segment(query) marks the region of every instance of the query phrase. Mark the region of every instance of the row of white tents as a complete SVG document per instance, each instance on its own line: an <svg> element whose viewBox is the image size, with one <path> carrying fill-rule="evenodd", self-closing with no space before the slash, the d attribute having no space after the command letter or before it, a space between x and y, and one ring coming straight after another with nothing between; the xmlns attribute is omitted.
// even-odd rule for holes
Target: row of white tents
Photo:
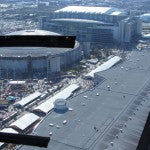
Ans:
<svg viewBox="0 0 150 150"><path fill-rule="evenodd" d="M34 114L35 113L27 113L18 119L14 122L9 125L9 128L5 128L2 130L0 132L13 133L22 133L27 131L33 125L40 121L40 117L39 116ZM53 109L55 100L60 99L58 98L65 99L66 99L70 97L74 91L78 89L79 87L79 85L75 84L73 84L67 87L63 90L40 105L33 109L36 111L41 111L45 113L47 113L51 110ZM17 104L21 105L22 107L24 106L31 101L36 98L40 96L41 94L40 92L36 92L16 103ZM3 147L4 143L1 142L0 145L0 147Z"/></svg>
<svg viewBox="0 0 150 150"><path fill-rule="evenodd" d="M40 117L32 113L30 113L23 115L23 116L11 124L10 123L9 128L5 128L0 131L1 132L7 133L11 133L18 134L20 132L22 133L23 132L36 122L38 122L40 119ZM1 149L4 145L5 147L5 143L1 142L0 143L0 147Z"/></svg>
<svg viewBox="0 0 150 150"><path fill-rule="evenodd" d="M34 108L34 111L41 112L45 113L46 114L54 108L54 104L55 100L60 99L65 99L65 100L70 97L73 93L73 92L79 88L79 85L75 84L72 84L60 92L56 94L56 95L50 98L46 101L40 105Z"/></svg>
<svg viewBox="0 0 150 150"><path fill-rule="evenodd" d="M42 94L43 93L41 93L37 91L37 92L32 93L34 94L30 94L30 95L15 103L14 106L19 107L17 108L21 108L25 107L25 106L39 98Z"/></svg>

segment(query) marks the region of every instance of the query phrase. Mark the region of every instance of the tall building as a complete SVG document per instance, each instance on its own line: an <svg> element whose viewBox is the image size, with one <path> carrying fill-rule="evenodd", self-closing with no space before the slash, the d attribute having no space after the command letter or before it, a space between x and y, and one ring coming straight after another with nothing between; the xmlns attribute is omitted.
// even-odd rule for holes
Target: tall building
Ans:
<svg viewBox="0 0 150 150"><path fill-rule="evenodd" d="M135 17L129 18L129 17L125 19L123 19L123 20L119 22L119 37L118 41L120 42L129 43L133 40L134 40L135 37L139 35L141 35L141 25L139 17Z"/></svg>
<svg viewBox="0 0 150 150"><path fill-rule="evenodd" d="M149 34L150 32L150 13L145 13L147 14L144 14L140 16L141 24L141 32L144 34Z"/></svg>

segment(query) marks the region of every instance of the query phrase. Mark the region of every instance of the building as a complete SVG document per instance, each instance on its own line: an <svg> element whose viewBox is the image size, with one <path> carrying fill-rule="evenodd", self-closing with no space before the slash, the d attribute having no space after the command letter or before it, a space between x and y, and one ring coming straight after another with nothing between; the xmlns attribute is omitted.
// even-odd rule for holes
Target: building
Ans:
<svg viewBox="0 0 150 150"><path fill-rule="evenodd" d="M27 89L27 85L26 81L17 81L19 80L16 81L12 80L14 81L9 81L8 85L9 87L9 91L20 91L20 92L28 90Z"/></svg>
<svg viewBox="0 0 150 150"><path fill-rule="evenodd" d="M0 132L9 133L19 134L18 133L18 132L11 128L5 128L0 131ZM2 149L7 145L9 144L0 142L0 148Z"/></svg>
<svg viewBox="0 0 150 150"><path fill-rule="evenodd" d="M28 96L23 98L19 101L14 104L15 107L18 108L23 108L31 103L39 98L40 98L41 94L40 92L35 92L32 94L28 95Z"/></svg>
<svg viewBox="0 0 150 150"><path fill-rule="evenodd" d="M119 33L118 31L119 35L119 41L122 43L129 43L133 41L134 41L135 38L141 35L141 21L139 17L129 17L125 19L124 19L119 22Z"/></svg>
<svg viewBox="0 0 150 150"><path fill-rule="evenodd" d="M132 150L136 150L139 141L143 131L149 112L150 102L149 97L150 99L149 89L150 91L150 75L149 77L150 69L149 71L150 63L150 49L144 49L141 51L133 51L129 57L125 60L112 67L107 70L96 73L96 76L103 77L103 81L94 76L94 79L100 83L92 89L83 92L73 97L68 100L67 105L70 111L60 115L54 111L50 113L43 119L41 123L35 130L36 133L41 136L50 136L51 140L48 145L48 150L52 149L59 150L77 150L81 149L100 150L126 150L124 149ZM36 148L32 146L22 146L19 150L33 150ZM35 149L40 150L40 147Z"/></svg>
<svg viewBox="0 0 150 150"><path fill-rule="evenodd" d="M108 69L115 65L122 60L121 59L119 56L115 56L111 58L110 59L99 66L95 69L91 71L91 72L86 75L85 74L85 79L90 79L94 78L95 73L103 71Z"/></svg>
<svg viewBox="0 0 150 150"><path fill-rule="evenodd" d="M33 109L33 112L39 115L44 115L51 111L52 109L53 111L55 101L58 99L63 99L65 100L74 94L72 93L74 92L80 88L79 85L75 84L72 84L70 85L58 93L54 96L50 98L43 103Z"/></svg>
<svg viewBox="0 0 150 150"><path fill-rule="evenodd" d="M68 18L85 19L92 20L103 21L107 23L115 23L119 20L121 20L127 16L127 13L123 11L116 8L106 7L97 7L81 6L70 6L66 7L56 11L55 12L53 16L53 17L58 18Z"/></svg>
<svg viewBox="0 0 150 150"><path fill-rule="evenodd" d="M7 78L17 79L20 78L36 78L51 77L55 75L60 73L60 71L65 69L74 64L79 62L82 58L82 56L80 46L78 42L76 41L74 48L56 48L36 47L6 47L0 48L0 68L1 72L0 73L0 77ZM52 32L40 30L22 30L24 31L20 31L9 34L10 36L13 35L56 35L60 36L61 35L53 32Z"/></svg>
<svg viewBox="0 0 150 150"><path fill-rule="evenodd" d="M141 30L143 35L148 34L150 33L150 13L145 13L147 14L144 14L140 16L141 22Z"/></svg>
<svg viewBox="0 0 150 150"><path fill-rule="evenodd" d="M129 17L129 13L122 10L116 8L106 7L97 7L77 6L69 6L58 10L53 13L48 17L41 17L40 22L40 28L42 29L54 31L65 35L76 35L78 41L83 43L84 46L86 42L95 43L109 44L110 43L130 43L131 41L137 33L137 24L134 18L126 19Z"/></svg>
<svg viewBox="0 0 150 150"><path fill-rule="evenodd" d="M54 1L44 2L40 1L42 2L38 2L38 9L37 9L39 17L40 16L46 16L50 13L54 11L55 11L61 7L61 3L60 5L59 1Z"/></svg>
<svg viewBox="0 0 150 150"><path fill-rule="evenodd" d="M32 113L28 113L24 115L18 119L14 122L9 125L9 127L19 132L24 132L28 133L28 132L32 131L33 127L39 122L40 118L36 115Z"/></svg>

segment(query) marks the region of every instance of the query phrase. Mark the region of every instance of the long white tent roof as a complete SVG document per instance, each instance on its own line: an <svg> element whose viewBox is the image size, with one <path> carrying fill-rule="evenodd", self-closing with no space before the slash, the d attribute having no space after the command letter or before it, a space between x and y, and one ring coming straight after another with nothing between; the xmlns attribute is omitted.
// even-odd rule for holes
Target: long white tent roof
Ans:
<svg viewBox="0 0 150 150"><path fill-rule="evenodd" d="M23 107L34 100L34 99L38 98L41 94L40 92L36 92L30 95L15 103L14 105L21 105L19 106Z"/></svg>
<svg viewBox="0 0 150 150"><path fill-rule="evenodd" d="M27 113L29 114L26 114L11 124L10 125L9 127L11 127L15 129L16 128L21 129L19 130L24 130L31 125L36 121L41 118L38 117L38 116L32 113Z"/></svg>
<svg viewBox="0 0 150 150"><path fill-rule="evenodd" d="M75 84L73 84L69 86L54 96L49 99L45 102L33 109L35 110L39 110L45 113L47 113L54 108L54 104L55 100L62 98L62 99L66 99L70 97L73 92L79 88L79 85Z"/></svg>
<svg viewBox="0 0 150 150"><path fill-rule="evenodd" d="M0 131L0 132L9 133L13 133L17 134L18 132L11 128L5 128ZM5 143L0 142L0 147Z"/></svg>
<svg viewBox="0 0 150 150"><path fill-rule="evenodd" d="M124 12L116 8L108 7L97 7L83 6L67 6L67 7L54 11L57 13L61 12L74 13L89 13L102 14L106 14L111 15L111 14L114 15L111 13L117 12L117 14L113 14L115 15L119 15L123 13Z"/></svg>
<svg viewBox="0 0 150 150"><path fill-rule="evenodd" d="M5 128L0 131L0 132L11 133L18 133L18 132L11 128Z"/></svg>
<svg viewBox="0 0 150 150"><path fill-rule="evenodd" d="M100 72L108 69L114 65L122 59L118 56L114 56L114 57L110 59L95 69L91 71L91 72L86 75L86 77L89 77L94 78L94 73Z"/></svg>

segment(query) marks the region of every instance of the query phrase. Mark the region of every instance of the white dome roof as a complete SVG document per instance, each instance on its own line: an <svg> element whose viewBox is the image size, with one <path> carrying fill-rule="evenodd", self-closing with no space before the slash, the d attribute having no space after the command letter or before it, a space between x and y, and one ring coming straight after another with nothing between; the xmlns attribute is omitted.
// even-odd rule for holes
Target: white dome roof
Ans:
<svg viewBox="0 0 150 150"><path fill-rule="evenodd" d="M7 34L8 35L61 35L59 34L54 32L43 30L20 30L22 31L18 31Z"/></svg>

